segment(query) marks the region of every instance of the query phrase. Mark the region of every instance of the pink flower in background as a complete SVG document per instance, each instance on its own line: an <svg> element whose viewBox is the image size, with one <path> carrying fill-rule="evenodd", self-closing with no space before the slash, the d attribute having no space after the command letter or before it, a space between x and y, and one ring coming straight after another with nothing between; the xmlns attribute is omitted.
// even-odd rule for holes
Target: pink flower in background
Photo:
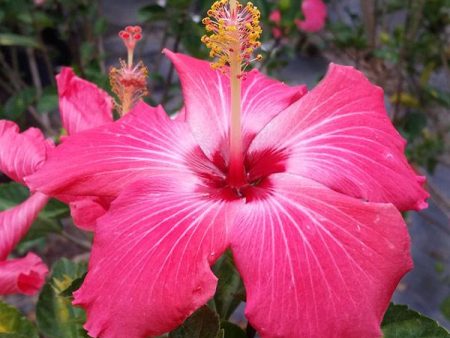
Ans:
<svg viewBox="0 0 450 338"><path fill-rule="evenodd" d="M301 4L303 14L305 18L304 20L297 19L295 22L298 28L307 32L317 32L323 29L327 15L327 9L325 3L321 0L303 0L302 5Z"/></svg>
<svg viewBox="0 0 450 338"><path fill-rule="evenodd" d="M42 262L41 258L33 253L28 253L25 257L17 259L12 259L0 261L0 295L18 294L33 295L37 293L44 283L48 270L47 266Z"/></svg>
<svg viewBox="0 0 450 338"><path fill-rule="evenodd" d="M274 27L272 29L272 35L277 39L281 38L283 34L281 27L281 13L279 9L272 11L269 16L269 21L271 21L274 25Z"/></svg>
<svg viewBox="0 0 450 338"><path fill-rule="evenodd" d="M20 293L29 294L37 292L44 282L48 270L44 263L35 255L30 253L25 258L10 260L6 260L9 254L28 231L33 222L49 200L49 196L35 191L26 201L16 207L0 212L0 294ZM97 126L112 121L112 102L105 92L101 91L94 85L75 76L72 70L65 67L57 78L61 114L63 125L70 134ZM15 181L25 185L24 177L33 173L46 161L48 151L54 147L53 142L45 139L41 131L33 127L20 134L16 123L2 120L0 124L0 171ZM109 200L96 197L83 197L63 195L58 195L59 200L69 203L74 221L81 228L92 230L96 219L103 214L109 205Z"/></svg>
<svg viewBox="0 0 450 338"><path fill-rule="evenodd" d="M229 181L229 140L230 82L227 76L212 70L209 63L166 51L180 75L185 101L184 118L170 120L161 107L153 108L141 102L130 113L119 120L72 136L51 152L45 164L26 180L33 189L50 195L65 194L117 198L106 214L97 221L88 274L83 285L75 294L74 303L86 308L88 320L85 326L91 336L110 337L143 337L160 335L175 328L214 295L217 280L209 267L230 247L245 285L247 297L246 316L263 338L282 337L325 337L332 333L339 337L379 337L381 320L398 281L412 267L407 229L399 211L425 208L428 194L421 188L425 178L416 175L404 156L405 142L391 124L385 110L382 90L374 86L359 72L350 67L332 65L322 82L308 94L304 87L290 87L266 77L256 71L248 72L242 84L242 131L245 162L245 182L237 186Z"/></svg>

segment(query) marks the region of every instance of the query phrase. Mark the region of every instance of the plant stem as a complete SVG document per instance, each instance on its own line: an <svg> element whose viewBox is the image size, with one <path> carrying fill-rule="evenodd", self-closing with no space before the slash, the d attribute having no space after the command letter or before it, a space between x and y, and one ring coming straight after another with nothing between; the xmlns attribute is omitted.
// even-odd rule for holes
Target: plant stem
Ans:
<svg viewBox="0 0 450 338"><path fill-rule="evenodd" d="M92 248L91 243L88 242L80 239L67 233L63 231L62 233L61 231L61 236L75 244L81 248L85 249L90 251Z"/></svg>
<svg viewBox="0 0 450 338"><path fill-rule="evenodd" d="M26 48L26 52L27 54L30 72L32 77L33 85L35 86L36 90L37 97L40 98L42 95L42 84L37 64L33 49L31 48Z"/></svg>
<svg viewBox="0 0 450 338"><path fill-rule="evenodd" d="M0 52L0 64L4 69L4 73L2 74L6 74L14 88L18 91L20 91L27 86L20 77L19 73L14 72L11 68L11 67L6 60L5 57L1 51Z"/></svg>
<svg viewBox="0 0 450 338"><path fill-rule="evenodd" d="M360 0L360 5L362 12L362 17L363 17L366 34L369 45L370 50L373 50L375 48L376 40L376 7L375 0Z"/></svg>
<svg viewBox="0 0 450 338"><path fill-rule="evenodd" d="M28 111L33 118L37 121L44 130L47 135L55 135L55 131L51 128L48 118L47 120L45 120L43 115L40 115L37 111L34 106L29 106L28 109Z"/></svg>

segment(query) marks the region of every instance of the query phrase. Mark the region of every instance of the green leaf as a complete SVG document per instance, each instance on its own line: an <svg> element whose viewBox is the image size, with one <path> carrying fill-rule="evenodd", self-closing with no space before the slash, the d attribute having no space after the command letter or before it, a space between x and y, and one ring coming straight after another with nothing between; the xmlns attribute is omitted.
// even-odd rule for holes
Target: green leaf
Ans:
<svg viewBox="0 0 450 338"><path fill-rule="evenodd" d="M0 184L0 211L3 211L12 207L13 207L22 202L28 197L28 192L26 188L20 184L15 182L8 182L10 183Z"/></svg>
<svg viewBox="0 0 450 338"><path fill-rule="evenodd" d="M104 17L100 17L99 19L95 21L94 28L94 33L96 36L100 36L104 33L106 32L108 25L107 21Z"/></svg>
<svg viewBox="0 0 450 338"><path fill-rule="evenodd" d="M201 37L204 33L204 28L197 23L191 20L187 20L183 23L180 34L181 36L181 41L184 47L188 52L191 55L198 58L203 58L203 59L207 58L209 52L208 52L201 42Z"/></svg>
<svg viewBox="0 0 450 338"><path fill-rule="evenodd" d="M20 92L10 97L6 102L3 108L3 115L7 118L12 120L16 120L21 117L21 116L36 99L36 91L33 87L29 87L24 89Z"/></svg>
<svg viewBox="0 0 450 338"><path fill-rule="evenodd" d="M240 276L235 267L232 257L231 252L227 251L216 263L213 268L214 273L219 278L218 284L214 298L215 305L221 319L228 319L241 302L245 300L245 291Z"/></svg>
<svg viewBox="0 0 450 338"><path fill-rule="evenodd" d="M397 305L391 304L385 315L382 325L382 329L384 334L384 338L449 338L450 334L443 328L439 326L437 322L420 314L420 313L410 310L406 305Z"/></svg>
<svg viewBox="0 0 450 338"><path fill-rule="evenodd" d="M58 96L56 90L56 88L51 86L52 87L49 87L45 88L42 95L37 103L37 111L42 114L43 113L55 111L58 107Z"/></svg>
<svg viewBox="0 0 450 338"><path fill-rule="evenodd" d="M84 281L85 278L87 273L85 273L80 277L73 280L69 287L68 287L63 291L59 294L62 296L71 297L73 292L74 292L79 289Z"/></svg>
<svg viewBox="0 0 450 338"><path fill-rule="evenodd" d="M156 4L152 4L154 5L150 5L143 7L138 11L137 16L139 21L142 22L153 22L163 20L165 20L167 16L166 13L166 8L163 7Z"/></svg>
<svg viewBox="0 0 450 338"><path fill-rule="evenodd" d="M0 301L0 337L9 338L37 338L38 336L37 332L35 328L31 322L27 319L15 308L5 303Z"/></svg>
<svg viewBox="0 0 450 338"><path fill-rule="evenodd" d="M80 51L81 61L82 65L86 65L92 60L95 55L95 48L94 44L89 41L86 41L82 43L80 47Z"/></svg>
<svg viewBox="0 0 450 338"><path fill-rule="evenodd" d="M424 88L427 95L429 99L434 101L439 104L447 108L450 108L450 96L448 92L439 89L435 87L430 86Z"/></svg>
<svg viewBox="0 0 450 338"><path fill-rule="evenodd" d="M187 319L180 327L173 331L169 334L169 338L217 338L221 337L220 324L218 315L207 306L203 306Z"/></svg>
<svg viewBox="0 0 450 338"><path fill-rule="evenodd" d="M55 199L51 199L41 213L40 216L47 218L60 218L69 215L69 209L67 205L66 204Z"/></svg>
<svg viewBox="0 0 450 338"><path fill-rule="evenodd" d="M72 287L75 280L83 277L86 272L86 264L82 263L76 263L66 259L62 259L54 264L51 277L44 287L39 297L36 309L37 323L40 331L47 336L53 338L72 338L89 337L82 326L85 321L85 312L80 308L73 307L71 303L72 298L64 295L67 290Z"/></svg>
<svg viewBox="0 0 450 338"><path fill-rule="evenodd" d="M443 315L449 320L450 320L450 294L442 303L440 307L440 309Z"/></svg>
<svg viewBox="0 0 450 338"><path fill-rule="evenodd" d="M30 37L20 35L11 33L0 33L0 45L3 46L17 46L28 47L39 48L39 46L38 42L34 39Z"/></svg>
<svg viewBox="0 0 450 338"><path fill-rule="evenodd" d="M224 338L247 338L247 335L243 329L235 324L228 322L221 322L221 327L224 331Z"/></svg>

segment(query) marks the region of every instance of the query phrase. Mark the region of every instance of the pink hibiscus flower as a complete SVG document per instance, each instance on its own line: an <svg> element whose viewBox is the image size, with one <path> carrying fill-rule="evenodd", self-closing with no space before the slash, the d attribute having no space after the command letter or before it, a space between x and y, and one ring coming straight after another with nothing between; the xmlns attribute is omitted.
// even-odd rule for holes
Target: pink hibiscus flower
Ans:
<svg viewBox="0 0 450 338"><path fill-rule="evenodd" d="M315 89L305 95L305 87L290 87L264 76L256 71L249 72L242 84L242 132L245 178L240 184L230 184L229 117L231 102L229 77L209 68L211 64L186 56L165 51L176 67L182 83L185 102L185 119L170 120L161 107L153 108L141 103L120 120L70 137L52 152L42 168L26 180L32 188L51 195L60 193L117 197L107 214L98 220L88 274L82 287L75 294L75 303L87 309L88 320L85 326L91 336L112 337L141 337L158 335L173 329L214 295L217 280L209 268L227 248L231 248L247 292L246 316L262 337L298 337L299 331L306 337L325 337L331 333L340 337L379 337L381 320L398 281L412 267L407 229L399 211L425 208L427 193L422 189L423 178L416 175L403 155L405 142L391 124L386 113L381 89L371 84L361 73L350 67L331 65L327 75Z"/></svg>
<svg viewBox="0 0 450 338"><path fill-rule="evenodd" d="M260 46L259 11L250 3L243 7L235 0L215 2L203 22L209 35L201 37L217 61L211 64L180 54L165 51L175 65L182 83L185 107L178 118L171 120L161 107L153 108L141 102L119 120L71 136L51 153L40 169L26 179L31 188L46 194L84 195L115 199L107 213L97 221L88 274L82 286L74 295L74 303L86 308L88 320L85 326L91 336L112 337L139 337L156 336L173 329L214 295L217 279L209 268L227 248L231 250L247 291L246 316L263 338L282 337L326 337L332 332L336 337L379 337L381 320L398 281L412 267L407 229L399 211L424 208L427 195L422 186L424 179L416 175L404 156L405 143L390 122L385 110L382 90L374 86L359 72L350 67L332 65L320 84L308 94L304 86L290 87L254 71L243 73L242 68L252 61L253 51Z"/></svg>
<svg viewBox="0 0 450 338"><path fill-rule="evenodd" d="M20 205L0 213L0 294L22 293L27 294L32 294L38 291L44 282L48 269L37 255L30 253L24 258L11 260L5 260L12 250L28 231L33 222L49 200L49 196L41 193L36 192ZM63 126L71 134L112 121L112 102L105 92L101 91L94 85L75 76L72 70L65 67L57 77L60 102L60 109ZM17 125L12 122L2 120L0 124L0 171L15 181L25 185L24 177L33 173L46 161L48 151L54 147L53 142L45 139L42 133L37 128L31 128L21 134ZM96 197L81 197L61 195L57 198L63 201L69 203L74 221L80 227L86 229L92 229L97 218L104 213L108 204L107 200Z"/></svg>
<svg viewBox="0 0 450 338"><path fill-rule="evenodd" d="M323 29L327 15L327 8L325 4L322 0L303 0L301 6L303 14L305 18L304 20L297 19L295 22L298 28L307 32L317 32Z"/></svg>

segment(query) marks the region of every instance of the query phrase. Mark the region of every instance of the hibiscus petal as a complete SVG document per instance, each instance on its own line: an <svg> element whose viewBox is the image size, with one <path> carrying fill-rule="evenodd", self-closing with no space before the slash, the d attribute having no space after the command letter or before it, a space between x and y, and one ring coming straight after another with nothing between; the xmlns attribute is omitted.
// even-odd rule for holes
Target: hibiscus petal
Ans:
<svg viewBox="0 0 450 338"><path fill-rule="evenodd" d="M6 258L15 246L28 231L33 222L37 217L39 213L48 201L49 197L39 192L35 193L25 201L18 205L10 209L0 212L0 261L6 259Z"/></svg>
<svg viewBox="0 0 450 338"><path fill-rule="evenodd" d="M77 77L71 68L64 67L61 72L56 76L59 96L59 107L63 125L69 135L88 129L103 125L113 120L112 113L112 98L104 91L92 83Z"/></svg>
<svg viewBox="0 0 450 338"><path fill-rule="evenodd" d="M34 173L45 160L47 152L53 145L45 139L41 131L36 128L30 128L21 134L19 128L16 124L10 121L0 120L0 171L19 183L24 183L23 178L28 175Z"/></svg>
<svg viewBox="0 0 450 338"><path fill-rule="evenodd" d="M33 253L28 253L26 257L17 259L13 259L1 262L0 263L0 295L15 294L19 293L29 295L33 295L41 288L45 281L45 278L48 272L48 268L47 267L38 256Z"/></svg>
<svg viewBox="0 0 450 338"><path fill-rule="evenodd" d="M93 249L86 278L82 286L75 294L75 304L83 306L87 312L88 320L85 326L91 336L112 337L143 337L159 335L173 329L182 323L192 313L214 295L217 280L211 271L209 266L223 253L227 245L226 226L228 222L231 203L218 200L211 200L203 193L191 192L190 183L181 182L174 184L170 178L168 181L139 181L127 188L113 203L107 214L99 219L95 231Z"/></svg>
<svg viewBox="0 0 450 338"><path fill-rule="evenodd" d="M49 155L48 159L41 169L34 175L27 178L27 182L32 190L37 189L44 191L50 195L66 194L73 195L98 196L117 196L124 187L137 179L161 175L172 175L177 176L191 173L186 165L187 157L191 162L197 147L186 123L182 121L173 121L169 118L161 107L153 108L141 102L132 111L118 121L93 129L88 130L69 137Z"/></svg>
<svg viewBox="0 0 450 338"><path fill-rule="evenodd" d="M246 316L263 338L288 337L320 337L340 337L353 338L381 336L380 324L394 290L400 279L412 266L409 251L409 238L406 226L400 214L393 205L368 203L337 193L318 183L301 177L284 174L274 174L263 184L259 198L250 200L239 212L230 234L232 251L239 271L243 279L247 294Z"/></svg>
<svg viewBox="0 0 450 338"><path fill-rule="evenodd" d="M247 160L250 164L253 176L263 175L267 170L274 167L318 181L337 191L373 202L387 202L395 204L400 210L421 209L427 206L425 199L429 196L422 186L426 178L418 176L408 163L404 155L405 142L392 125L386 113L383 98L383 91L370 83L364 75L351 67L341 66L332 64L325 78L317 87L272 120L255 138L250 147Z"/></svg>
<svg viewBox="0 0 450 338"><path fill-rule="evenodd" d="M226 154L228 145L227 137L229 128L230 110L230 89L229 78L218 71L212 70L209 62L202 61L182 54L176 54L166 49L165 53L174 64L180 77L184 95L187 120L196 139L207 156L212 160L218 150ZM288 106L303 96L306 92L306 85L291 87L265 76L254 69L247 73L247 77L243 80L242 89L242 131L244 139L245 147L253 138L271 119Z"/></svg>
<svg viewBox="0 0 450 338"><path fill-rule="evenodd" d="M109 206L109 203L106 203L96 197L88 197L86 198L78 198L74 201L69 203L72 218L75 225L84 230L90 231L94 230L97 219L105 214Z"/></svg>
<svg viewBox="0 0 450 338"><path fill-rule="evenodd" d="M325 4L322 0L304 0L302 3L302 10L305 20L295 20L296 25L300 29L309 32L317 32L323 29L327 15L327 8Z"/></svg>

